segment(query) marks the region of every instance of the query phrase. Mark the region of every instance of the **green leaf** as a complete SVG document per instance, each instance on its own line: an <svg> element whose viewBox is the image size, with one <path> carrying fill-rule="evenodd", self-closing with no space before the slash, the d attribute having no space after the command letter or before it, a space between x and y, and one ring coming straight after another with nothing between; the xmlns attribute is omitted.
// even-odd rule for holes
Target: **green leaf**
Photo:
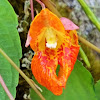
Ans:
<svg viewBox="0 0 100 100"><path fill-rule="evenodd" d="M98 99L99 100L100 100L100 79L95 85L95 92Z"/></svg>
<svg viewBox="0 0 100 100"><path fill-rule="evenodd" d="M17 17L12 7L8 1L9 0L0 0L0 48L4 51L5 51L8 56L17 64L18 67L19 65L19 59L21 58L22 54L21 46L20 41L19 35L17 30L18 22ZM10 91L14 98L15 98L16 94L16 86L18 85L19 75L18 73L5 58L0 54L0 75L1 75L3 79ZM8 100L8 97L3 89L1 85L0 86L0 100Z"/></svg>
<svg viewBox="0 0 100 100"><path fill-rule="evenodd" d="M97 100L96 96L95 95L94 88L94 84L93 79L89 71L84 68L84 67L81 62L80 62L77 60L73 70L67 82L66 87L63 91L62 95L58 96L56 96L44 87L39 84L38 83L35 79L34 77L33 79L39 87L43 90L42 94L46 99L47 100ZM31 96L32 100L40 100L39 96L31 89Z"/></svg>

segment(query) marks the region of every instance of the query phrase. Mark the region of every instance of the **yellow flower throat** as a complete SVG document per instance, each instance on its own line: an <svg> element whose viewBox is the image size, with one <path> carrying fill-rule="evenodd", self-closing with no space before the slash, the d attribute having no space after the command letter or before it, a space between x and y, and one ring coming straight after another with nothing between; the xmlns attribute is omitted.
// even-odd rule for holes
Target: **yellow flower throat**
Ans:
<svg viewBox="0 0 100 100"><path fill-rule="evenodd" d="M43 29L41 33L38 38L39 48L40 50L44 50L46 45L47 48L54 49L58 48L58 46L63 42L64 38L64 34L56 30L52 27L47 27L43 28Z"/></svg>

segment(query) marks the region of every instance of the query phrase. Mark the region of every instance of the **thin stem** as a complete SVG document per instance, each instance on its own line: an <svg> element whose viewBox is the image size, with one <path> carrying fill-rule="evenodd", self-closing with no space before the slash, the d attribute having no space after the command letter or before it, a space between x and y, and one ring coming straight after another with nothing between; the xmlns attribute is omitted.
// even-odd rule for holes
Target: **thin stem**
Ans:
<svg viewBox="0 0 100 100"><path fill-rule="evenodd" d="M44 3L43 3L39 0L35 0L41 5L42 9L45 9L45 7Z"/></svg>
<svg viewBox="0 0 100 100"><path fill-rule="evenodd" d="M92 49L98 52L99 53L100 53L100 49L98 48L94 45L89 42L83 38L79 36L78 35L78 39L83 43Z"/></svg>
<svg viewBox="0 0 100 100"><path fill-rule="evenodd" d="M81 56L83 60L86 64L88 68L91 68L90 63L84 51L83 50L81 46L79 52L79 53Z"/></svg>
<svg viewBox="0 0 100 100"><path fill-rule="evenodd" d="M57 10L52 4L49 0L41 0L48 8L60 18L63 17L61 15ZM86 45L99 53L100 53L100 49L95 46L86 40L79 36L79 40L83 43L86 44Z"/></svg>
<svg viewBox="0 0 100 100"><path fill-rule="evenodd" d="M31 81L40 92L43 92L41 88L36 84L35 83L32 79L30 79Z"/></svg>
<svg viewBox="0 0 100 100"><path fill-rule="evenodd" d="M20 74L27 82L34 90L39 96L40 96L41 100L45 100L45 99L42 95L33 84L30 80L31 79L27 77L18 67L7 55L0 47L0 52L10 63Z"/></svg>
<svg viewBox="0 0 100 100"><path fill-rule="evenodd" d="M85 2L84 0L77 0L80 4L86 14L93 24L96 26L99 31L100 31L100 23L94 14L89 7Z"/></svg>
<svg viewBox="0 0 100 100"><path fill-rule="evenodd" d="M3 80L1 74L0 77L0 82L4 90L8 96L10 100L14 100L14 99L7 87L4 81Z"/></svg>
<svg viewBox="0 0 100 100"><path fill-rule="evenodd" d="M33 0L30 0L30 1L31 13L32 21L34 18L34 13L33 4Z"/></svg>

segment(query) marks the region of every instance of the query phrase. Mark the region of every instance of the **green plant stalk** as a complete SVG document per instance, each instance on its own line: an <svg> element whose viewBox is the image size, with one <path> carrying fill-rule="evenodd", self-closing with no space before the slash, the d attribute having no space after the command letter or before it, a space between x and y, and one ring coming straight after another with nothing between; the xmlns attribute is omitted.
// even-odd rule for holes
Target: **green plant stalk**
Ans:
<svg viewBox="0 0 100 100"><path fill-rule="evenodd" d="M47 0L41 0L48 8L49 9L54 13L60 18L63 17L61 15L57 10L52 4L51 1ZM92 49L99 53L100 53L100 49L95 46L80 36L78 36L79 38L78 39L83 43Z"/></svg>
<svg viewBox="0 0 100 100"><path fill-rule="evenodd" d="M8 89L4 81L3 80L1 74L0 77L0 83L2 86L4 90L8 96L10 100L14 100L13 96L12 95Z"/></svg>
<svg viewBox="0 0 100 100"><path fill-rule="evenodd" d="M80 48L79 53L86 64L88 68L91 68L90 65L89 61L85 53L81 47Z"/></svg>
<svg viewBox="0 0 100 100"><path fill-rule="evenodd" d="M91 21L97 28L100 32L100 22L99 22L94 14L85 2L84 0L77 0L80 4L82 7L84 11Z"/></svg>
<svg viewBox="0 0 100 100"><path fill-rule="evenodd" d="M42 95L37 89L31 81L30 78L27 77L18 67L7 55L0 47L0 52L9 62L20 74L27 82L31 87L39 96L41 99L41 100L45 100L45 99Z"/></svg>

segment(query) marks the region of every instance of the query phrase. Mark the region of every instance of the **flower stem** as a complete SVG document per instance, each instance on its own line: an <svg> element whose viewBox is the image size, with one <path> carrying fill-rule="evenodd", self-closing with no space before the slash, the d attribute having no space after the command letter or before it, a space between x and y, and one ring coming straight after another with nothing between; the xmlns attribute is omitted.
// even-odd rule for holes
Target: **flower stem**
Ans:
<svg viewBox="0 0 100 100"><path fill-rule="evenodd" d="M42 95L37 89L34 85L30 80L31 79L27 77L17 66L7 55L0 47L0 52L9 62L20 74L27 82L33 89L36 93L40 96L41 100L45 100L45 99Z"/></svg>
<svg viewBox="0 0 100 100"><path fill-rule="evenodd" d="M10 100L14 100L14 99L12 95L8 89L4 81L3 80L1 74L0 76L0 82L4 90L8 96Z"/></svg>
<svg viewBox="0 0 100 100"><path fill-rule="evenodd" d="M51 1L47 0L41 0L47 7L48 8L60 18L61 17L63 17L61 15L52 4Z"/></svg>
<svg viewBox="0 0 100 100"><path fill-rule="evenodd" d="M94 14L85 2L84 0L77 0L80 4L86 14L91 21L97 28L100 32L100 22L99 22Z"/></svg>
<svg viewBox="0 0 100 100"><path fill-rule="evenodd" d="M39 0L35 0L41 5L42 9L45 9L45 7L44 3L43 3Z"/></svg>
<svg viewBox="0 0 100 100"><path fill-rule="evenodd" d="M31 13L32 21L34 18L34 13L33 4L33 0L30 0L30 1Z"/></svg>
<svg viewBox="0 0 100 100"><path fill-rule="evenodd" d="M79 52L79 53L81 56L83 60L86 64L88 68L91 68L90 65L89 61L87 57L82 48L81 46Z"/></svg>
<svg viewBox="0 0 100 100"><path fill-rule="evenodd" d="M81 42L89 47L94 50L98 52L99 53L100 53L100 49L98 48L94 45L90 43L90 42L79 36L78 37L78 38Z"/></svg>
<svg viewBox="0 0 100 100"><path fill-rule="evenodd" d="M49 9L54 13L60 18L63 17L61 15L57 10L52 4L49 0L41 0L48 8ZM83 38L79 36L78 36L80 41L86 45L99 53L100 53L100 49L95 46ZM99 26L100 28L100 25Z"/></svg>

